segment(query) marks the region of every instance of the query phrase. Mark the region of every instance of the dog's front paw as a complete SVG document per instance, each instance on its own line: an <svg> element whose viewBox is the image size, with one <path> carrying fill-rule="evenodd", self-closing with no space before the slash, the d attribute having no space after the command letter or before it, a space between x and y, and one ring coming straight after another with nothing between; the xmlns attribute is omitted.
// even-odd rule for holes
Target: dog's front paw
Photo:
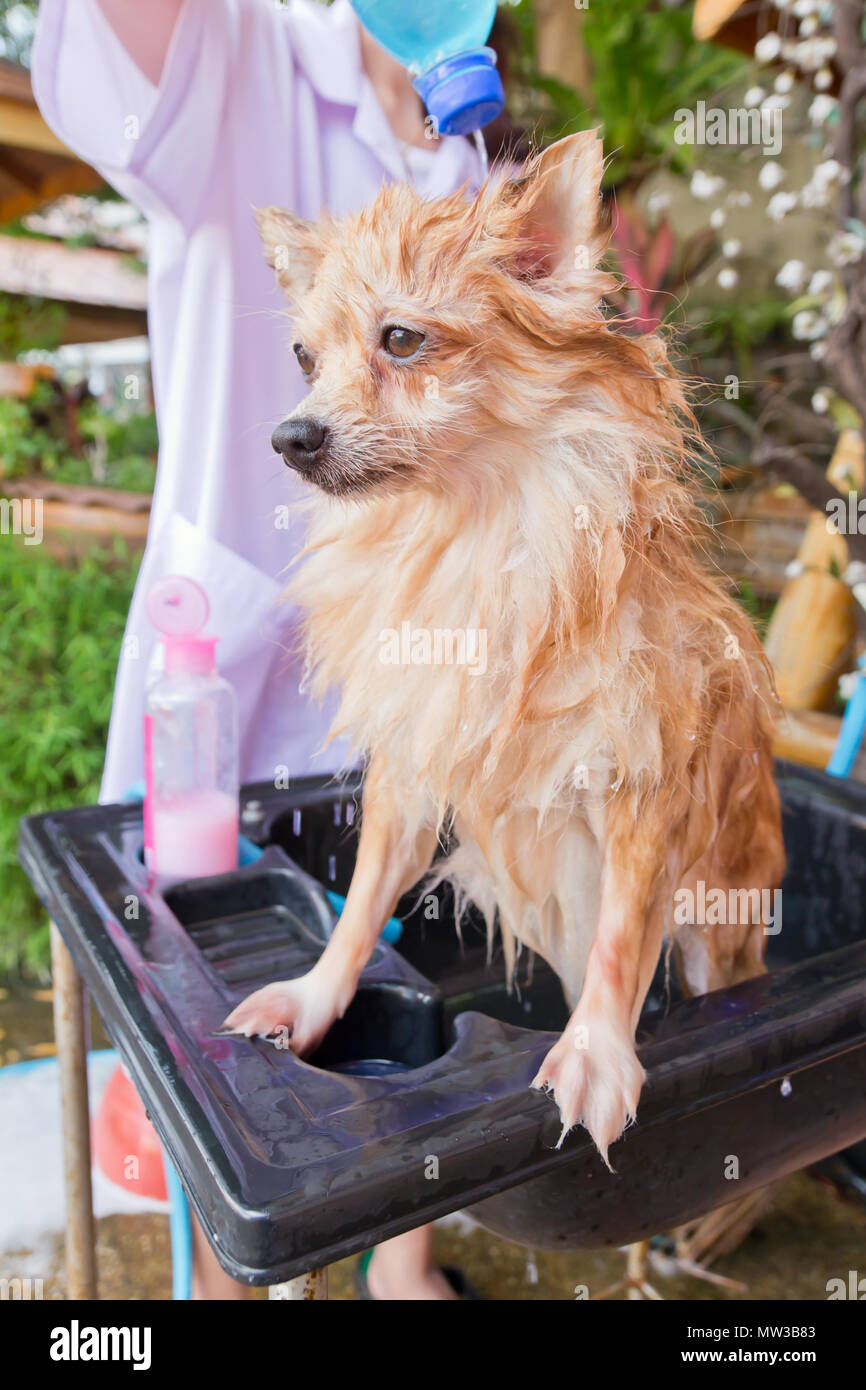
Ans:
<svg viewBox="0 0 866 1390"><path fill-rule="evenodd" d="M222 1030L250 1037L254 1036L283 1038L292 1051L300 1055L310 1052L319 1044L331 1026L343 1011L337 994L315 968L298 979L273 983L254 992L235 1008L222 1025Z"/></svg>
<svg viewBox="0 0 866 1390"><path fill-rule="evenodd" d="M608 1149L635 1116L645 1073L638 1060L630 1037L599 1017L582 1019L576 1015L546 1057L532 1084L536 1089L550 1089L558 1106L563 1127L557 1148L575 1124L582 1123L594 1141L605 1164L610 1168Z"/></svg>

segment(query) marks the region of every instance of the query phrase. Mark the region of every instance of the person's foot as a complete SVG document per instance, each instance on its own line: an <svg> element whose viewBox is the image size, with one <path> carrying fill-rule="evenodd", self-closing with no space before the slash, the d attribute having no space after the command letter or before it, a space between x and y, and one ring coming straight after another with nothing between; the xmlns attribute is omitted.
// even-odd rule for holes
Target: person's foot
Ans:
<svg viewBox="0 0 866 1390"><path fill-rule="evenodd" d="M370 1261L366 1273L367 1286L373 1299L384 1301L458 1301L459 1297L441 1269L436 1265L411 1271L403 1270L398 1272L389 1261L378 1258L378 1249Z"/></svg>

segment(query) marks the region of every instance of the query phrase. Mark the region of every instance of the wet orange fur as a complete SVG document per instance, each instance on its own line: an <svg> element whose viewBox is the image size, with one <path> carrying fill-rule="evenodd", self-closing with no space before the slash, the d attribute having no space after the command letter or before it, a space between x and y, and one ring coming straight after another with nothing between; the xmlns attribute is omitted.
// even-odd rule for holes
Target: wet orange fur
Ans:
<svg viewBox="0 0 866 1390"><path fill-rule="evenodd" d="M576 1014L536 1079L554 1088L566 1129L581 1119L604 1155L635 1109L643 1075L632 1048L634 1027L673 914L674 890L702 878L710 887L775 888L784 868L771 747L775 699L769 667L747 619L705 572L695 550L696 514L689 474L694 423L658 338L625 338L599 308L611 278L597 268L605 238L598 224L601 145L590 132L561 142L536 160L519 184L490 183L473 202L459 194L431 205L404 186L385 187L363 213L313 226L272 208L259 215L268 254L296 307L294 333L316 360L311 396L294 412L326 422L332 446L310 500L310 542L289 593L303 609L314 693L336 687L342 699L333 732L350 734L355 752L371 759L363 821L387 827L387 848L365 854L366 867L319 975L317 1009L330 989L340 1013L359 973L344 962L364 959L395 899L373 889L377 872L411 882L428 867L437 834L453 829L458 846L437 872L500 924L509 970L521 945L537 951L558 971ZM681 971L693 992L744 978L762 969L763 928L680 928ZM486 673L458 665L384 665L379 634L408 620L413 628L486 630ZM427 335L417 359L394 361L381 348L383 326L397 323ZM298 1039L311 1039L296 993L282 1008ZM246 1032L273 1020L250 1004L231 1017Z"/></svg>

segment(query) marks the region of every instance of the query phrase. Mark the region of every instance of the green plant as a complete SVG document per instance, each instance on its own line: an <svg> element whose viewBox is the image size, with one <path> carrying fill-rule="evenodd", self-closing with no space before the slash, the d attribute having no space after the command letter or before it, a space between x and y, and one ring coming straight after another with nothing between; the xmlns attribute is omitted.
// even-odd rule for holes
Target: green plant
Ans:
<svg viewBox="0 0 866 1390"><path fill-rule="evenodd" d="M0 396L0 476L11 478L38 473L59 482L145 492L153 491L158 434L153 412L123 413L128 407L108 411L89 396L80 404L55 381L39 380L25 401Z"/></svg>
<svg viewBox="0 0 866 1390"><path fill-rule="evenodd" d="M691 33L692 8L652 7L647 0L617 0L616 4L590 4L582 16L582 36L590 59L592 76L588 96L581 95L562 83L538 73L534 65L535 17L532 0L523 0L509 8L522 34L522 53L516 72L524 91L525 111L521 113L552 139L570 130L602 126L606 151L610 157L604 181L609 188L637 182L661 163L684 172L696 159L696 148L674 142L675 112L693 108L698 99L706 98L746 72L745 60L733 52L696 40Z"/></svg>
<svg viewBox="0 0 866 1390"><path fill-rule="evenodd" d="M23 352L35 349L54 350L60 343L67 310L60 304L37 295L16 295L0 292L0 359L7 361L13 360Z"/></svg>
<svg viewBox="0 0 866 1390"><path fill-rule="evenodd" d="M83 402L78 411L78 426L83 440L95 444L103 442L109 458L117 458L132 454L155 455L157 450L157 434L154 414L132 413L124 416L120 411L106 411L96 400L89 398Z"/></svg>
<svg viewBox="0 0 866 1390"><path fill-rule="evenodd" d="M42 393L45 383L39 383L28 399L23 401L12 397L0 397L0 475L12 478L39 471L53 475L67 449L67 442L60 432L44 427L45 422L40 421L40 404L44 398Z"/></svg>
<svg viewBox="0 0 866 1390"><path fill-rule="evenodd" d="M3 781L0 814L0 971L20 966L38 973L47 969L48 925L17 859L18 820L25 814L97 801L117 660L138 562L119 545L111 554L96 550L74 565L61 564L39 546L27 546L12 536L0 535L0 678L0 765Z"/></svg>
<svg viewBox="0 0 866 1390"><path fill-rule="evenodd" d="M747 579L740 579L733 596L750 618L762 642L765 638L767 629L774 610L776 601L764 598L758 596L751 582Z"/></svg>

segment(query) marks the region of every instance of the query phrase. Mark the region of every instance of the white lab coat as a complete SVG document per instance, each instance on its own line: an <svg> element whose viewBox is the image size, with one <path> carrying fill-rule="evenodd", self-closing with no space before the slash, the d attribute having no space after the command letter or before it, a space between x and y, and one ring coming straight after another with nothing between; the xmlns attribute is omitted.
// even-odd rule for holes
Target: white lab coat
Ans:
<svg viewBox="0 0 866 1390"><path fill-rule="evenodd" d="M301 485L270 449L271 429L301 400L305 387L290 350L289 324L272 273L264 261L251 209L273 203L314 218L324 206L338 215L364 205L385 179L410 178L423 196L436 197L483 176L477 150L464 138L445 139L429 149L410 149L398 142L361 67L357 22L347 0L326 8L307 0L281 6L270 0L184 0L158 90L140 73L111 31L94 0L41 0L32 72L38 105L57 135L148 216L149 224L149 324L160 452L149 539L130 612L117 678L101 798L114 801L142 775L143 694L156 643L144 610L145 594L156 578L175 571L195 577L208 593L220 669L234 684L239 701L241 777L248 780L334 769L342 759L338 748L317 756L327 730L330 711L313 709L298 690L303 662L295 640L295 614L280 598L286 568L302 546L298 522L285 529L286 510Z"/></svg>

